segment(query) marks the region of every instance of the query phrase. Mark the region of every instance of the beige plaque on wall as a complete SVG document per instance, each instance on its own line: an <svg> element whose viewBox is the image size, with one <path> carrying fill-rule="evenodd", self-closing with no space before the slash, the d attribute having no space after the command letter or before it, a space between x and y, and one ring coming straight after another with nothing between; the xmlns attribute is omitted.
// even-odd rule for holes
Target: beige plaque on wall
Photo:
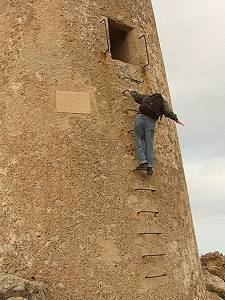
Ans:
<svg viewBox="0 0 225 300"><path fill-rule="evenodd" d="M58 112L73 113L82 114L82 113L86 114L90 114L91 112L90 98L90 94L86 92L82 92L64 91L56 91L56 111Z"/></svg>

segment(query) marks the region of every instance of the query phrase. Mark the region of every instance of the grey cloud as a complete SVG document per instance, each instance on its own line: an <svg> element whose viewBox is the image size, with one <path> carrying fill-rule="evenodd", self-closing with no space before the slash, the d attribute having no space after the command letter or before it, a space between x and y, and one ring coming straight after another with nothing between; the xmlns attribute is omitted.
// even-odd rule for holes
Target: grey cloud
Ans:
<svg viewBox="0 0 225 300"><path fill-rule="evenodd" d="M185 127L178 127L179 134L192 208L197 237L201 253L218 250L225 252L225 244L221 238L225 236L225 193L224 189L225 171L225 72L225 43L224 36L225 20L224 16L225 6L224 0L204 0L200 1L192 0L188 1L174 0L152 0L153 4L167 73L174 110L185 124Z"/></svg>
<svg viewBox="0 0 225 300"><path fill-rule="evenodd" d="M205 222L196 223L195 225L196 231L197 240L198 240L200 246L199 248L200 254L205 254L203 253L210 252L219 251L223 253L225 253L225 249L224 240L225 233L224 226L219 226L213 222L209 222L206 218Z"/></svg>

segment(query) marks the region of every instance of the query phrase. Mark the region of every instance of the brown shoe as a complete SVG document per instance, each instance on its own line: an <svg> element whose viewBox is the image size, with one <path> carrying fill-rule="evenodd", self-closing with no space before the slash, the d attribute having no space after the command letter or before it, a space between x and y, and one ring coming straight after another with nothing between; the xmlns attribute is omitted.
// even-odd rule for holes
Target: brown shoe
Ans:
<svg viewBox="0 0 225 300"><path fill-rule="evenodd" d="M147 175L151 176L153 173L152 167L148 167L147 171Z"/></svg>

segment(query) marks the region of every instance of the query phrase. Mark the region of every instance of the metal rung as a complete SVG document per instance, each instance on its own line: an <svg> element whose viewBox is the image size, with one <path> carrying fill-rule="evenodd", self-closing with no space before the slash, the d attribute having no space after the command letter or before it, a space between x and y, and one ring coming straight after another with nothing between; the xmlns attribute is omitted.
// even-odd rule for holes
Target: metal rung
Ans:
<svg viewBox="0 0 225 300"><path fill-rule="evenodd" d="M143 258L148 257L156 257L165 256L165 254L147 254L149 255L144 255L142 256Z"/></svg>
<svg viewBox="0 0 225 300"><path fill-rule="evenodd" d="M153 188L136 188L133 190L138 191L149 191L154 192L157 190Z"/></svg>
<svg viewBox="0 0 225 300"><path fill-rule="evenodd" d="M149 279L162 277L169 276L166 274L160 274L162 275L149 276L145 276L146 279Z"/></svg>
<svg viewBox="0 0 225 300"><path fill-rule="evenodd" d="M137 212L137 214L146 213L150 213L155 214L156 217L159 213L159 211L152 211L145 210Z"/></svg>
<svg viewBox="0 0 225 300"><path fill-rule="evenodd" d="M142 232L144 233L139 233L139 235L159 235L163 233L159 232L153 233L149 232Z"/></svg>
<svg viewBox="0 0 225 300"><path fill-rule="evenodd" d="M138 111L134 109L128 109L123 112L125 113L127 114L129 111L136 112L134 113L138 114Z"/></svg>

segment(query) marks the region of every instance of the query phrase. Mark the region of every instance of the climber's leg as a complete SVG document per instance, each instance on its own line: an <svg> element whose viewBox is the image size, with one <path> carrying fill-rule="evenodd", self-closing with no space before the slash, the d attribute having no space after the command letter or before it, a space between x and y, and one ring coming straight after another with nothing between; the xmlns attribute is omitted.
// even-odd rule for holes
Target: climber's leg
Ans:
<svg viewBox="0 0 225 300"><path fill-rule="evenodd" d="M153 146L153 142L155 126L156 121L153 119L149 117L145 116L146 121L146 125L145 136L144 135L145 142L146 154L148 166L149 169L152 169L154 161Z"/></svg>
<svg viewBox="0 0 225 300"><path fill-rule="evenodd" d="M147 169L147 161L145 151L144 141L145 131L145 116L141 114L139 114L136 116L135 125L135 136L136 146L136 150L140 163L140 165L135 169Z"/></svg>

